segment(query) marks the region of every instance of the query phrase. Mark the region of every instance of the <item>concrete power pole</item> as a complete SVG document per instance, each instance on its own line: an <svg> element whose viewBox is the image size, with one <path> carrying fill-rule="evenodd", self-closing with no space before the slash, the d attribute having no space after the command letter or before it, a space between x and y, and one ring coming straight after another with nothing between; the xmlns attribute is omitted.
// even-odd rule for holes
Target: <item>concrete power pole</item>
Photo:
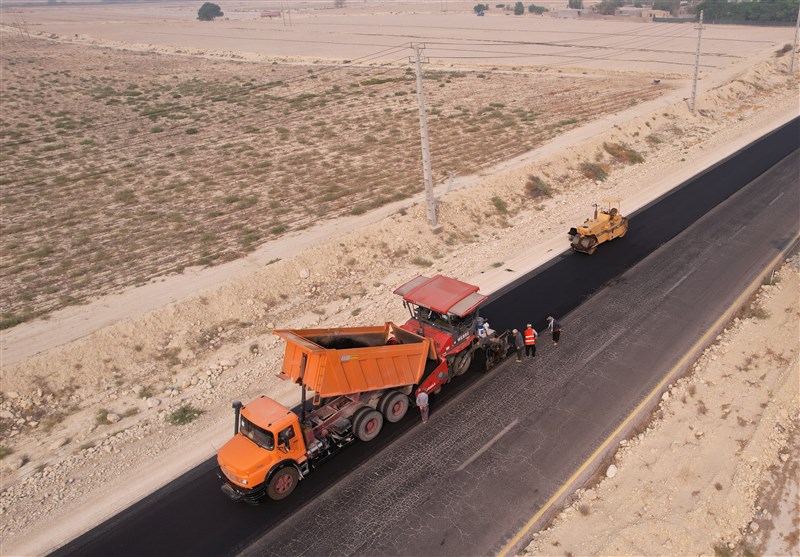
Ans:
<svg viewBox="0 0 800 557"><path fill-rule="evenodd" d="M431 165L428 134L427 129L425 100L422 77L420 46L412 44L415 56L415 64L419 113L421 139L423 166L423 174L426 197L428 223L434 235L442 232L443 228L438 222L436 203L433 190Z"/></svg>
<svg viewBox="0 0 800 557"><path fill-rule="evenodd" d="M695 111L699 65L701 45L701 38L703 26L703 11L701 10L699 18L699 23L697 27L698 33L695 65L690 104L690 110L694 113Z"/></svg>
<svg viewBox="0 0 800 557"><path fill-rule="evenodd" d="M798 7L798 14L795 33L792 51L792 55L789 72L792 77L794 73L796 54L798 44L798 35L800 31L800 4Z"/></svg>

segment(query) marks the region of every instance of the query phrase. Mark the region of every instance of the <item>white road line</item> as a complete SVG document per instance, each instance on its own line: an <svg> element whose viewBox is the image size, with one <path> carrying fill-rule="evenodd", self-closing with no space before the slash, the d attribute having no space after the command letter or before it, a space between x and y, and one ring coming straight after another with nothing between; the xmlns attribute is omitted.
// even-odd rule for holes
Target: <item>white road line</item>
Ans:
<svg viewBox="0 0 800 557"><path fill-rule="evenodd" d="M784 195L784 192L782 192L768 204L768 206L771 205L781 197Z"/></svg>
<svg viewBox="0 0 800 557"><path fill-rule="evenodd" d="M735 237L741 232L747 228L743 225L735 231L729 238L730 239L734 238Z"/></svg>
<svg viewBox="0 0 800 557"><path fill-rule="evenodd" d="M516 419L512 422L501 431L497 434L487 443L459 467L456 471L460 471L465 468L475 460L511 429L519 423L519 419Z"/></svg>
<svg viewBox="0 0 800 557"><path fill-rule="evenodd" d="M588 362L592 360L609 345L614 341L621 335L623 331L620 331L611 337L589 356L585 361ZM685 280L691 275L693 271L690 271L678 280L664 295L665 297L676 288Z"/></svg>
<svg viewBox="0 0 800 557"><path fill-rule="evenodd" d="M589 362L593 359L603 350L609 345L618 337L622 334L623 330L614 335L609 339L602 345L590 356L584 361Z"/></svg>
<svg viewBox="0 0 800 557"><path fill-rule="evenodd" d="M688 276L694 271L691 271L685 275L680 279L671 287L667 290L663 297L665 297L668 295L676 288L685 280L689 277Z"/></svg>

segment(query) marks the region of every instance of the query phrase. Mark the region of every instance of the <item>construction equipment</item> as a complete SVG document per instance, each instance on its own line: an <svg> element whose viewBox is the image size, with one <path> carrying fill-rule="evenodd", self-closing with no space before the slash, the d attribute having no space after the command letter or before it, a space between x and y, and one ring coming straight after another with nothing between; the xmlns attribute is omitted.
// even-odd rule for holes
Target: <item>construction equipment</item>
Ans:
<svg viewBox="0 0 800 557"><path fill-rule="evenodd" d="M410 405L409 395L422 378L429 358L436 360L431 341L388 322L384 326L329 329L276 330L275 334L286 340L286 348L280 377L300 385L302 397L298 414L265 395L244 406L235 402L235 435L218 452L219 475L223 482L222 491L231 498L255 504L265 497L277 500L287 497L306 474L354 440L370 441L378 435L385 420L393 423L403 419ZM306 390L314 392L310 407Z"/></svg>
<svg viewBox="0 0 800 557"><path fill-rule="evenodd" d="M478 307L487 297L478 293L478 287L439 275L432 278L419 276L397 289L412 317L402 327L388 321L383 326L342 328L277 330L273 333L287 341L280 377L302 386L299 410L293 411L265 395L245 405L235 401L235 435L218 452L218 475L223 482L222 489L231 499L256 504L266 497L277 501L287 497L310 471L355 440L370 441L379 434L385 420L393 423L402 419L412 403L409 397L422 393L438 393L442 385L468 370L475 350L485 349L487 370L504 359L508 351L508 332L497 335L478 315ZM310 401L306 395L309 390L314 393Z"/></svg>
<svg viewBox="0 0 800 557"><path fill-rule="evenodd" d="M507 333L499 334L492 332L485 336L478 335L478 326L482 321L478 314L478 308L488 297L478 293L479 287L441 275L428 277L420 275L397 288L394 292L402 297L411 317L401 328L433 340L435 349L442 363L435 374L430 375L419 389L428 392L438 393L442 385L448 382L454 377L461 375L469 369L475 351L479 349L487 350L490 346L496 357L486 359L487 370L506 356L508 346Z"/></svg>
<svg viewBox="0 0 800 557"><path fill-rule="evenodd" d="M620 214L620 200L605 200L606 209L599 210L599 204L594 204L594 215L592 219L587 219L581 226L570 228L568 236L572 250L592 255L599 244L624 236L628 230L628 218Z"/></svg>

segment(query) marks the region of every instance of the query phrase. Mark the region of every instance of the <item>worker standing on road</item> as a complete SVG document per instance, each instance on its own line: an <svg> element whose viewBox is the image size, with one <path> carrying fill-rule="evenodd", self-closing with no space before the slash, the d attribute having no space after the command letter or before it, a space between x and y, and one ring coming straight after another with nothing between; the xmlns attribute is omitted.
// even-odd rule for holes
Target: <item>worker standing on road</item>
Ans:
<svg viewBox="0 0 800 557"><path fill-rule="evenodd" d="M551 331L552 335L553 344L557 346L560 338L561 329L561 325L559 321L555 320L554 316L548 316L547 319L549 323L548 330Z"/></svg>
<svg viewBox="0 0 800 557"><path fill-rule="evenodd" d="M422 423L427 423L428 419L429 411L429 399L427 394L425 391L421 391L416 398L416 404L419 408L421 415Z"/></svg>
<svg viewBox="0 0 800 557"><path fill-rule="evenodd" d="M533 329L531 324L527 324L526 330L524 332L525 353L526 357L536 357L536 339L538 335L537 331Z"/></svg>
<svg viewBox="0 0 800 557"><path fill-rule="evenodd" d="M523 351L525 344L523 336L517 329L513 329L512 334L513 332L516 351L516 361L521 363Z"/></svg>

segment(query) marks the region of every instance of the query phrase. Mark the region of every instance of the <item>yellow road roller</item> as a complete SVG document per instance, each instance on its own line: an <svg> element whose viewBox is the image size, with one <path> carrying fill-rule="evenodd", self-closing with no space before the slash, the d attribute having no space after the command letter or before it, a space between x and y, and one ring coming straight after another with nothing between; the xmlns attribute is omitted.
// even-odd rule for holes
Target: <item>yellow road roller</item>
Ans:
<svg viewBox="0 0 800 557"><path fill-rule="evenodd" d="M597 246L605 242L625 235L628 230L628 218L620 214L620 200L604 200L604 209L598 204L594 204L594 218L588 219L580 226L571 228L568 233L570 244L573 250L591 255L595 252Z"/></svg>

